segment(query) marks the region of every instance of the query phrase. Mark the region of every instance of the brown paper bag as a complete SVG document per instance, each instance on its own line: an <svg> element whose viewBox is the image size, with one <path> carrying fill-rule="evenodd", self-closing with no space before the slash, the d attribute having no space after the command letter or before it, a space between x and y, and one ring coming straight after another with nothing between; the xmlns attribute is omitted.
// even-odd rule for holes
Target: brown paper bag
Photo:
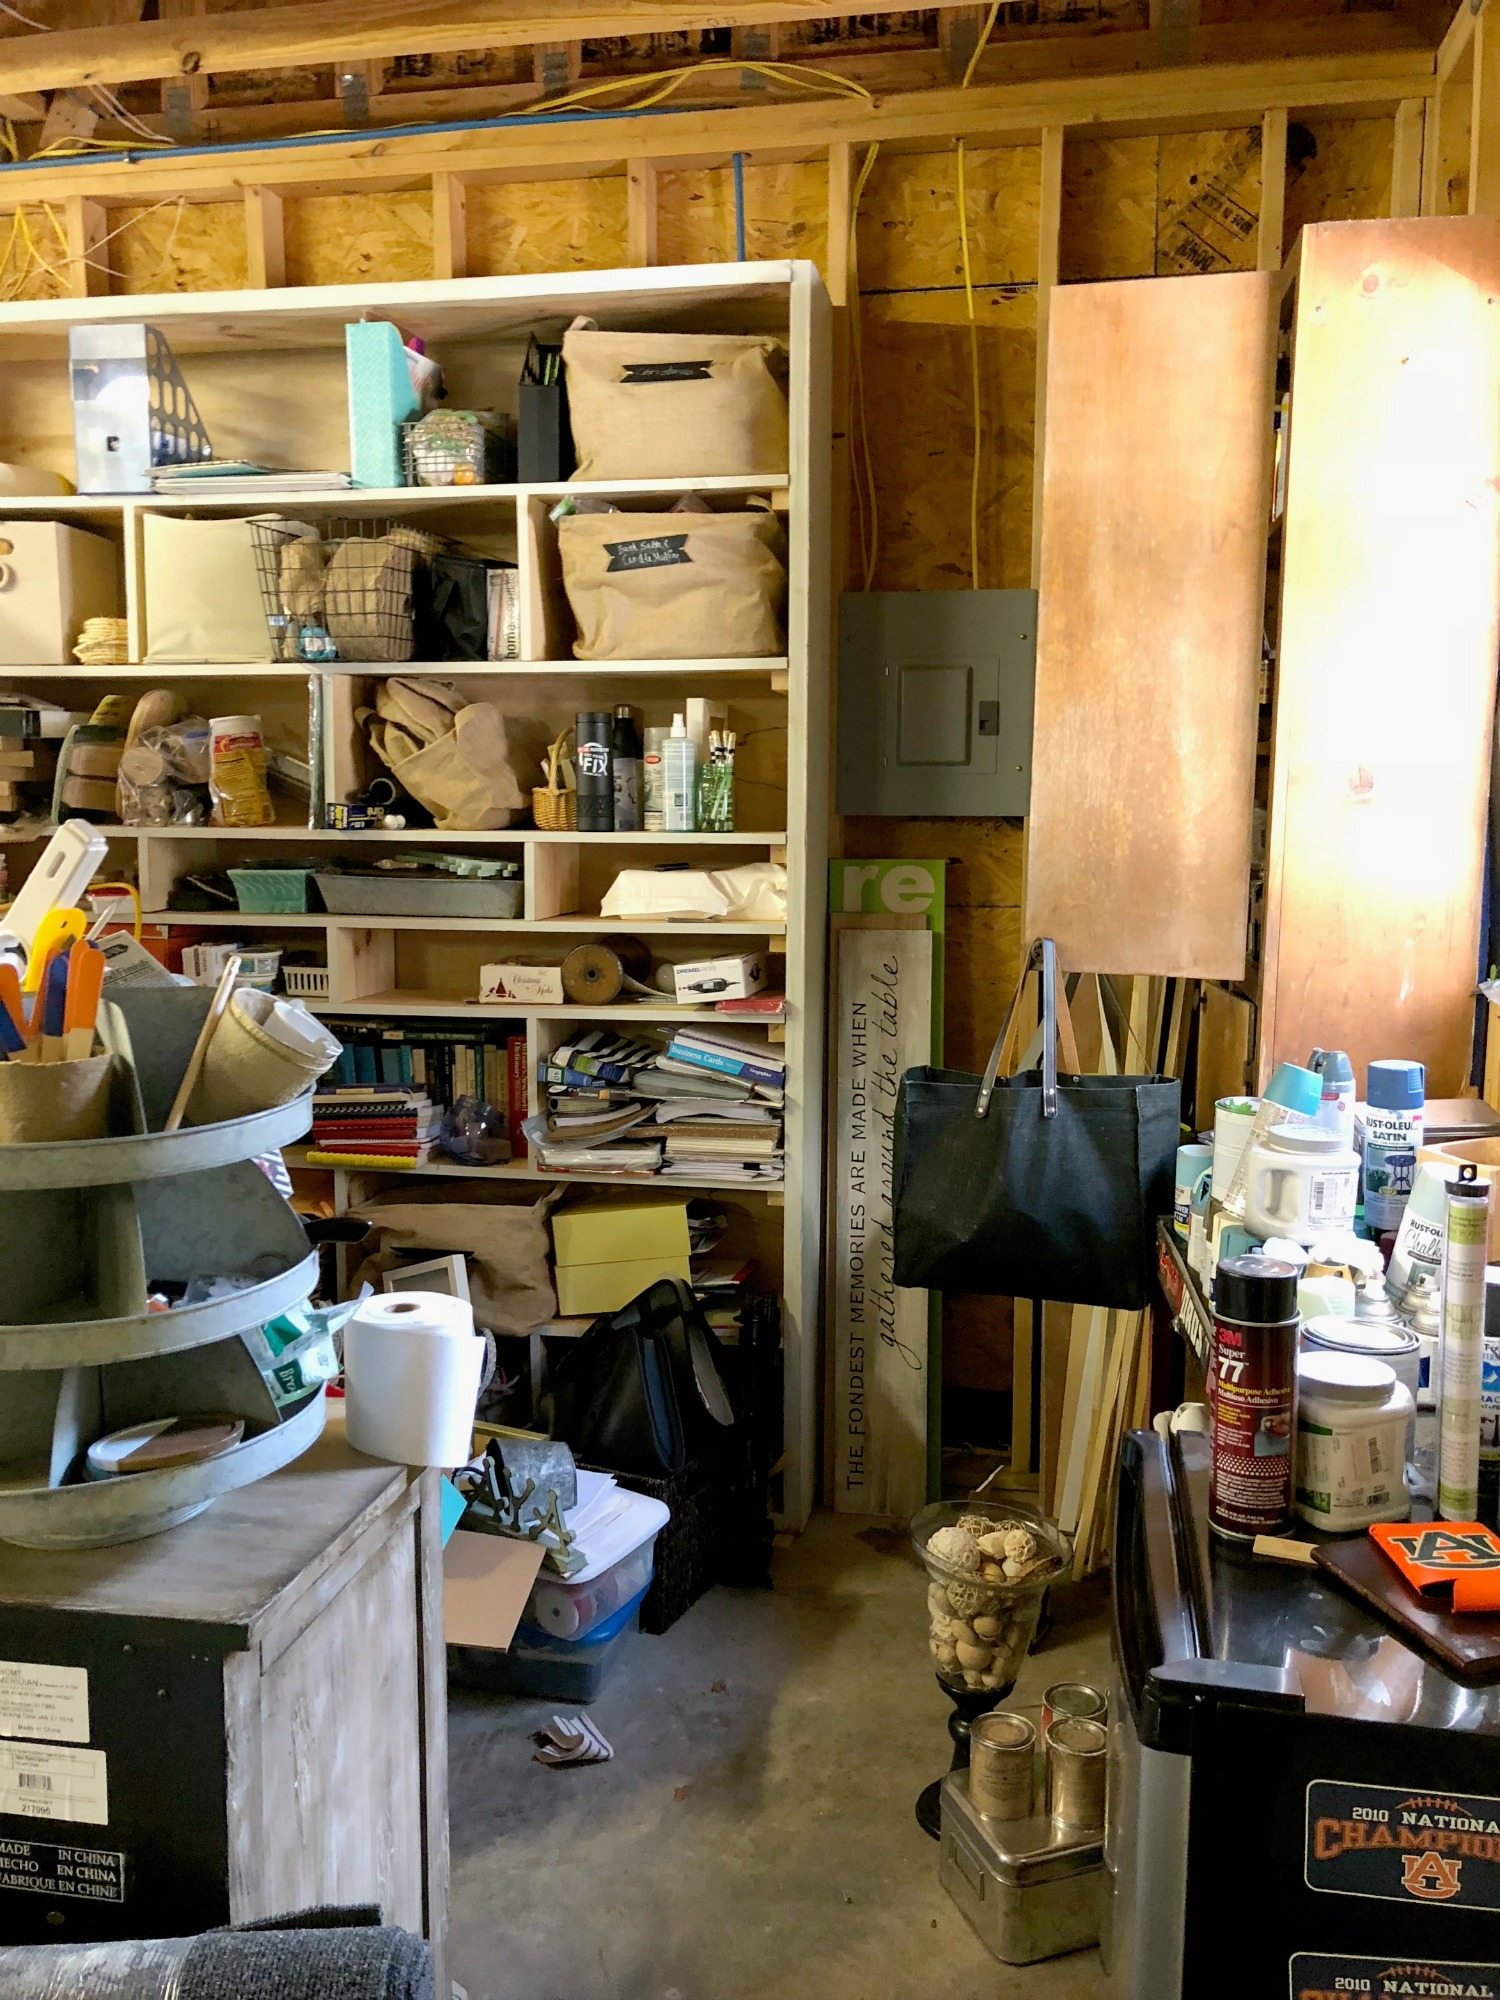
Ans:
<svg viewBox="0 0 1500 2000"><path fill-rule="evenodd" d="M579 324L564 334L563 350L569 411L577 459L574 480L758 475L788 470L788 409L782 379L786 358L779 342L766 338L725 335L601 332Z"/></svg>
<svg viewBox="0 0 1500 2000"><path fill-rule="evenodd" d="M416 801L432 813L438 828L448 831L484 831L508 828L525 820L530 802L530 780L546 740L547 726L532 719L506 715L489 703L470 703L452 682L394 677L377 685L375 711L357 711L373 751Z"/></svg>
<svg viewBox="0 0 1500 2000"><path fill-rule="evenodd" d="M551 1190L534 1200L508 1198L508 1190L478 1188L457 1197L449 1186L427 1185L372 1198L350 1212L370 1225L364 1261L352 1276L355 1289L368 1280L378 1288L381 1274L407 1261L398 1252L458 1253L467 1256L470 1291L477 1323L500 1335L523 1335L557 1314L556 1299L551 1272L548 1215L559 1194Z"/></svg>
<svg viewBox="0 0 1500 2000"><path fill-rule="evenodd" d="M786 590L782 527L770 512L723 513L680 511L664 514L616 513L567 515L556 524L564 586L579 630L573 653L580 659L744 658L780 655L784 650L783 618Z"/></svg>

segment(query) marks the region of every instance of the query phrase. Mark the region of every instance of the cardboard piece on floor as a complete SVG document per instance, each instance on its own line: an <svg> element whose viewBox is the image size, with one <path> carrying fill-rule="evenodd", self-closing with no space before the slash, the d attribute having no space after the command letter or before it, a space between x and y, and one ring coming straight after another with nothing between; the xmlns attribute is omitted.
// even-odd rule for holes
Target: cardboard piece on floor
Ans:
<svg viewBox="0 0 1500 2000"><path fill-rule="evenodd" d="M472 1530L454 1533L444 1552L444 1641L501 1651L509 1648L542 1562L545 1550L537 1543Z"/></svg>

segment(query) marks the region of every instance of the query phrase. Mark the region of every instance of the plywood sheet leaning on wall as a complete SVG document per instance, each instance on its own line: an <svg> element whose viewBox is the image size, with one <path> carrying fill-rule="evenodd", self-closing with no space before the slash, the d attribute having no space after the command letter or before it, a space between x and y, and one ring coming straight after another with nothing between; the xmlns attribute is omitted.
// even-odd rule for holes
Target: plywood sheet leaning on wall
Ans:
<svg viewBox="0 0 1500 2000"><path fill-rule="evenodd" d="M1496 552L1500 520L1500 220L1448 217L1316 227L1304 233L1299 284L1267 879L1260 1067L1333 1043L1348 1050L1360 1078L1369 1059L1396 1055L1426 1062L1430 1095L1455 1095L1467 1079L1480 922L1500 599Z"/></svg>
<svg viewBox="0 0 1500 2000"><path fill-rule="evenodd" d="M1048 381L1036 702L1025 934L1053 936L1066 969L1232 978L1243 974L1271 434L1273 304L1270 273L1061 288L1053 301Z"/></svg>

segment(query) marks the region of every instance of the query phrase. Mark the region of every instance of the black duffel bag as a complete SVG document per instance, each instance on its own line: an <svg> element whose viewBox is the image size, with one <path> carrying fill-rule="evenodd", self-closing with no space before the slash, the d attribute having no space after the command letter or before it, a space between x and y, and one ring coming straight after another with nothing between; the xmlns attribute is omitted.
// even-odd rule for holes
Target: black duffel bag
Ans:
<svg viewBox="0 0 1500 2000"><path fill-rule="evenodd" d="M984 1077L925 1065L903 1073L897 1104L893 1193L896 1284L946 1291L1040 1299L1133 1310L1146 1305L1151 1280L1155 1221L1171 1208L1180 1116L1180 1083L1166 1076L1057 1075L1057 1041L1062 1026L1065 1058L1078 1067L1066 1002L1058 986L1055 946L1046 938L1033 943ZM1042 1068L1012 1077L1003 1076L1027 973L1040 966L1043 1021Z"/></svg>

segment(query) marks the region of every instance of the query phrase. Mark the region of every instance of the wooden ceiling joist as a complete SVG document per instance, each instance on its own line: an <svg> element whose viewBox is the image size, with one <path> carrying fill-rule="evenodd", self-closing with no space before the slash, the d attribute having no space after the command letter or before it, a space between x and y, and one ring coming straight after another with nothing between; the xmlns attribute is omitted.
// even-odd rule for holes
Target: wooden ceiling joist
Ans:
<svg viewBox="0 0 1500 2000"><path fill-rule="evenodd" d="M315 4L167 19L109 28L48 31L0 39L0 92L15 93L101 83L111 85L221 72L305 67L479 48L528 47L582 39L752 27L842 18L850 7L827 0L720 0L711 8L675 0L569 0L561 8L539 0L350 0L315 0ZM859 8L864 13L904 12L897 0L876 0ZM927 0L939 8L968 5L970 0Z"/></svg>
<svg viewBox="0 0 1500 2000"><path fill-rule="evenodd" d="M839 143L917 150L945 146L959 136L987 145L1038 144L1044 131L1064 126L1099 133L1208 129L1239 123L1259 123L1268 103L1287 108L1294 115L1392 116L1400 103L1429 96L1435 85L1431 48L1309 60L1192 66L1155 72L1085 73L1043 81L907 92L871 102L843 97L765 105L442 131L369 132L274 147L144 151L121 161L97 154L0 170L0 211L53 196L71 175L87 185L92 200L121 203L177 196L208 199L258 183L294 194L375 185L416 185L435 173L453 172L472 182L584 173L637 157L681 164L723 159L736 150L765 159L801 157Z"/></svg>

